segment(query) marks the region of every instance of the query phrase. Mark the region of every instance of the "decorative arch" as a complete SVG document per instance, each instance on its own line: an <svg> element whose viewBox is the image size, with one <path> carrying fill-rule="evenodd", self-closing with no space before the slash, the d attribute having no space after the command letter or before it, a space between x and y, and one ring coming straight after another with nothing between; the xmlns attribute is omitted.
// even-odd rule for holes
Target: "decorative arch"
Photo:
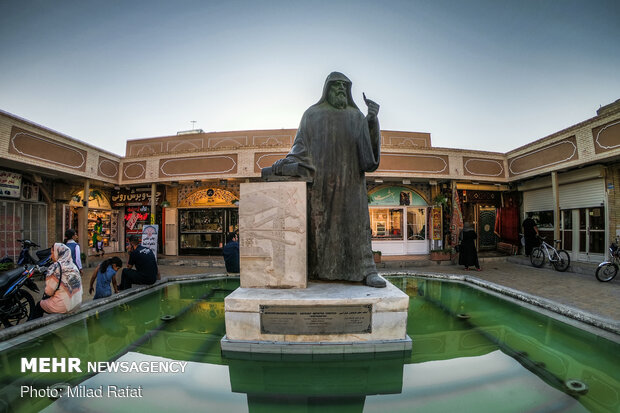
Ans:
<svg viewBox="0 0 620 413"><path fill-rule="evenodd" d="M236 195L229 191L217 188L199 188L194 191L189 193L186 197L179 202L179 207L190 207L213 206L234 206L239 200Z"/></svg>
<svg viewBox="0 0 620 413"><path fill-rule="evenodd" d="M99 190L95 189L91 189L89 195L89 200L88 204L89 208L100 209L104 209L108 210L112 208L111 207L109 200L105 193ZM83 207L82 201L84 197L84 190L79 190L81 191L74 192L70 200L69 205L75 207Z"/></svg>

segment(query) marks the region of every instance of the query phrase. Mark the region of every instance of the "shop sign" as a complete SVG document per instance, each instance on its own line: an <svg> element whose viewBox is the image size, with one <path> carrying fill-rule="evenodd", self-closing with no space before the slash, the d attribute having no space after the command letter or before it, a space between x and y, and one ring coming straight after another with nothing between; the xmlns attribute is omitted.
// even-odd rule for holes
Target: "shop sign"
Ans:
<svg viewBox="0 0 620 413"><path fill-rule="evenodd" d="M393 206L397 205L410 206L427 206L426 202L420 195L408 188L400 186L392 186L390 187L381 188L369 194L368 198L370 206L382 206L386 205Z"/></svg>
<svg viewBox="0 0 620 413"><path fill-rule="evenodd" d="M143 228L141 245L148 248L152 250L157 259L157 252L158 230L158 225L145 225Z"/></svg>
<svg viewBox="0 0 620 413"><path fill-rule="evenodd" d="M136 224L138 220L138 215L134 210L127 221L127 225L126 225L128 229L132 230Z"/></svg>
<svg viewBox="0 0 620 413"><path fill-rule="evenodd" d="M437 206L432 208L432 240L442 240L442 208Z"/></svg>
<svg viewBox="0 0 620 413"><path fill-rule="evenodd" d="M5 171L0 170L0 196L14 198L20 198L21 192L22 175L21 174Z"/></svg>
<svg viewBox="0 0 620 413"><path fill-rule="evenodd" d="M151 205L151 188L134 188L128 189L122 188L118 190L113 190L111 199L112 203L112 207L134 206L141 205ZM155 203L159 204L163 190L157 187Z"/></svg>
<svg viewBox="0 0 620 413"><path fill-rule="evenodd" d="M179 206L182 207L217 206L225 206L236 205L238 198L231 192L221 189L207 188L209 189L199 189L191 193L186 197L180 201Z"/></svg>

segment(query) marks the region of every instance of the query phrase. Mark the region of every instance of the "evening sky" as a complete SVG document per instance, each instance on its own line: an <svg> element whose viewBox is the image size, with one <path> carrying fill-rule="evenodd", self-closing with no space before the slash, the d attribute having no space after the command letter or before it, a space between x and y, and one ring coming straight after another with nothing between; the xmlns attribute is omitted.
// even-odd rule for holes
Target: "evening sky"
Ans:
<svg viewBox="0 0 620 413"><path fill-rule="evenodd" d="M304 110L319 99L326 76L332 71L343 71L353 82L353 97L365 113L362 92L382 106L379 115L382 130L430 132L433 146L506 152L597 115L595 110L620 98L620 0L547 0L309 1L87 0L0 0L0 109L123 156L127 139L173 135L178 131L196 128L213 131L296 128Z"/></svg>

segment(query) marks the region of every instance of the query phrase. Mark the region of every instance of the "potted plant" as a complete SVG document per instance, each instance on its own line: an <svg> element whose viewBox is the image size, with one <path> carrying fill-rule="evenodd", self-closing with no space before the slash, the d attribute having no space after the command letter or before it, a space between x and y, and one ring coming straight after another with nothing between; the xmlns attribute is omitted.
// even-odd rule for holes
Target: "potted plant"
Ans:
<svg viewBox="0 0 620 413"><path fill-rule="evenodd" d="M438 206L442 206L445 209L447 209L448 203L448 198L445 194L441 193L438 193L433 200L434 204Z"/></svg>
<svg viewBox="0 0 620 413"><path fill-rule="evenodd" d="M373 256L375 264L376 263L381 263L381 258L382 252L380 251L373 251Z"/></svg>
<svg viewBox="0 0 620 413"><path fill-rule="evenodd" d="M453 251L452 248L446 248L442 249L430 250L430 259L434 261L442 261L451 260Z"/></svg>

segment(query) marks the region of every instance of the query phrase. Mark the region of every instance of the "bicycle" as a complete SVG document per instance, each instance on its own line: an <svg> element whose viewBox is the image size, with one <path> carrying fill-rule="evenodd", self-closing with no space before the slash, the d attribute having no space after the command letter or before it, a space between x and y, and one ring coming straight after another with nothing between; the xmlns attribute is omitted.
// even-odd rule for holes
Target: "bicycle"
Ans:
<svg viewBox="0 0 620 413"><path fill-rule="evenodd" d="M543 237L538 237L542 244L538 247L533 248L530 258L531 264L535 267L539 268L543 266L547 258L556 271L562 272L566 271L570 264L570 257L567 251L563 250L558 250L549 244L545 242ZM559 240L555 241L559 243Z"/></svg>
<svg viewBox="0 0 620 413"><path fill-rule="evenodd" d="M598 267L596 271L595 275L598 280L602 282L607 282L612 280L617 274L619 266L620 260L620 250L616 244L612 243L609 248L610 254L610 260L602 262Z"/></svg>

